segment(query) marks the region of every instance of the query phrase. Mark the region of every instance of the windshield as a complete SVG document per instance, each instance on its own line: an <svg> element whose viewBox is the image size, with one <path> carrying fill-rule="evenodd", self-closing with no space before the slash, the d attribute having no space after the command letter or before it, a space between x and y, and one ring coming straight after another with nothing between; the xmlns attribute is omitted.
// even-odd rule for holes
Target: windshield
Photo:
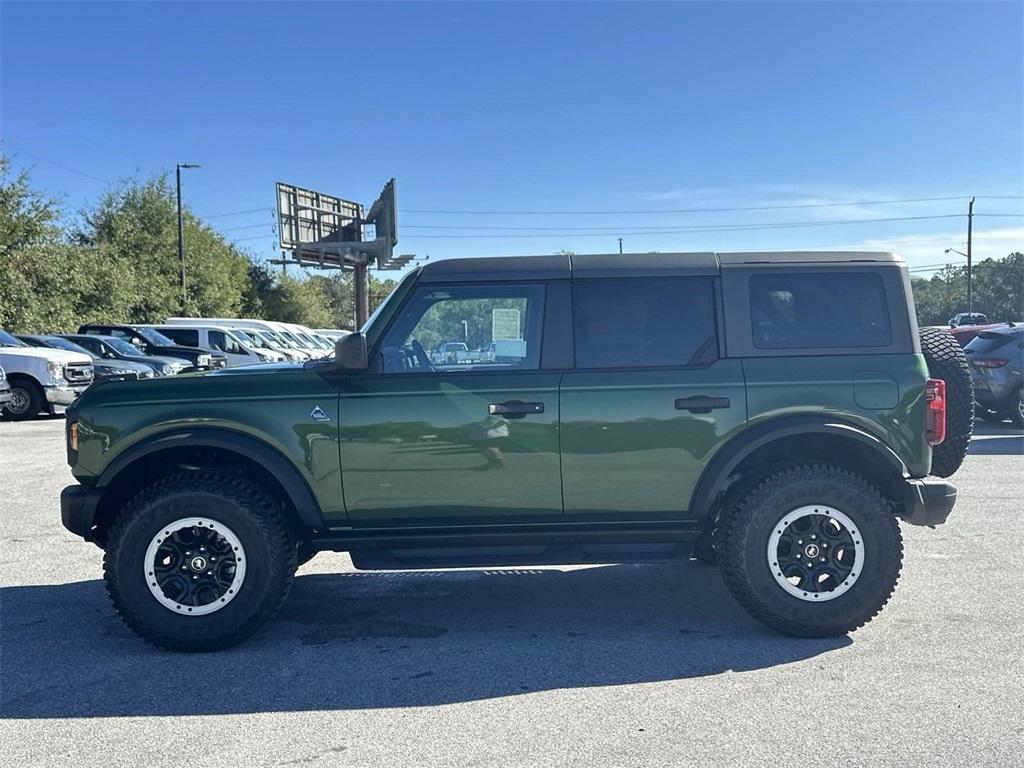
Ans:
<svg viewBox="0 0 1024 768"><path fill-rule="evenodd" d="M316 339L308 334L304 333L300 333L301 338L304 340L307 346L313 349L320 349L324 348L324 345Z"/></svg>
<svg viewBox="0 0 1024 768"><path fill-rule="evenodd" d="M120 354L127 356L141 356L143 353L131 344L121 339L112 337L103 339L104 343Z"/></svg>
<svg viewBox="0 0 1024 768"><path fill-rule="evenodd" d="M17 339L5 331L0 330L0 347L27 347L28 345Z"/></svg>
<svg viewBox="0 0 1024 768"><path fill-rule="evenodd" d="M376 308L369 316L361 328L359 328L359 332L367 334L370 341L375 340L370 337L370 329L373 325L385 307L390 303L392 299L406 283L411 283L420 272L418 267L409 272L399 281L388 295Z"/></svg>
<svg viewBox="0 0 1024 768"><path fill-rule="evenodd" d="M290 333L286 331L280 331L279 334L287 343L291 347L297 349L302 349L303 345Z"/></svg>
<svg viewBox="0 0 1024 768"><path fill-rule="evenodd" d="M150 343L159 346L175 346L175 342L162 334L152 329L146 328L136 328L137 334Z"/></svg>
<svg viewBox="0 0 1024 768"><path fill-rule="evenodd" d="M269 348L269 345L265 339L253 331L242 329L235 329L233 332L240 337L244 341L255 347L264 349Z"/></svg>
<svg viewBox="0 0 1024 768"><path fill-rule="evenodd" d="M50 336L42 337L48 345L54 348L81 353L95 359L98 356L75 343L62 337Z"/></svg>

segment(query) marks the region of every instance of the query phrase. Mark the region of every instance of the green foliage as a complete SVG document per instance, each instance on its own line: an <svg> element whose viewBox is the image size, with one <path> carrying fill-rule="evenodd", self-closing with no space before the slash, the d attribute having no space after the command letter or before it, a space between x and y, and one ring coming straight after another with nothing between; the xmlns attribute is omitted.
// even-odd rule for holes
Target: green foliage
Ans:
<svg viewBox="0 0 1024 768"><path fill-rule="evenodd" d="M165 175L143 182L131 182L104 195L94 209L85 214L85 229L77 234L77 239L98 249L127 276L131 276L136 288L136 300L130 314L137 321L161 321L170 315L233 316L240 312L247 283L248 257L225 241L223 237L185 211L183 221L187 305L182 310L180 266L177 249L176 198Z"/></svg>
<svg viewBox="0 0 1024 768"><path fill-rule="evenodd" d="M992 322L1019 321L1024 318L1024 254L1015 251L1002 260L986 259L973 265L973 311L985 313ZM919 325L945 325L954 314L967 311L967 274L965 265L947 267L929 279L914 278L912 284Z"/></svg>
<svg viewBox="0 0 1024 768"><path fill-rule="evenodd" d="M14 250L45 242L51 242L59 238L58 218L59 214L55 202L30 188L27 172L22 171L12 177L9 160L0 153L0 256L5 256Z"/></svg>

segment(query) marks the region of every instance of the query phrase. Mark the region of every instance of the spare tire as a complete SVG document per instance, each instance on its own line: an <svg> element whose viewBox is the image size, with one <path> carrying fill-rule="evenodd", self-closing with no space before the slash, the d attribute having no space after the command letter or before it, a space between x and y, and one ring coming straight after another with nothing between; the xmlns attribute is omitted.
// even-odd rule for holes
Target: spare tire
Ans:
<svg viewBox="0 0 1024 768"><path fill-rule="evenodd" d="M968 450L974 423L974 399L970 373L963 349L950 332L941 328L922 328L920 332L920 346L931 378L942 379L946 386L946 434L943 443L933 447L932 474L942 477L948 477L954 474L960 466Z"/></svg>

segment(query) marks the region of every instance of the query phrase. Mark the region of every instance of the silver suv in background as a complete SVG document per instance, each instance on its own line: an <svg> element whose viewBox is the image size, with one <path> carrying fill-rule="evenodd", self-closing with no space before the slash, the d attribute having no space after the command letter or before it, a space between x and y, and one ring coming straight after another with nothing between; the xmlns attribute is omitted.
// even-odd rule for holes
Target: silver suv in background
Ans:
<svg viewBox="0 0 1024 768"><path fill-rule="evenodd" d="M978 413L989 422L1001 422L1008 418L1018 427L1024 427L1024 325L1017 324L1004 328L984 330L965 347L965 353L971 373Z"/></svg>

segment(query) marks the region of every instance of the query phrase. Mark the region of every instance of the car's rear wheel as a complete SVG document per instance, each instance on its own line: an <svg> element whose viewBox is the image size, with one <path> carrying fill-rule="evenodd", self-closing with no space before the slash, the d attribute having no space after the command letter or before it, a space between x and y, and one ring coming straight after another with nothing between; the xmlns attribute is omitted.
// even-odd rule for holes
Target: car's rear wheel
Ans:
<svg viewBox="0 0 1024 768"><path fill-rule="evenodd" d="M254 634L278 609L286 597L295 571L295 543L277 507L258 486L238 474L206 470L180 472L161 479L137 495L119 512L110 530L104 558L104 574L109 596L122 619L138 635L160 647L181 651L209 651L229 647Z"/></svg>
<svg viewBox="0 0 1024 768"><path fill-rule="evenodd" d="M1008 416L1015 426L1019 428L1024 428L1024 386L1018 390L1016 398L1011 400L1008 410Z"/></svg>
<svg viewBox="0 0 1024 768"><path fill-rule="evenodd" d="M12 421L21 421L35 418L43 408L45 401L44 395L40 387L33 382L19 378L10 380L10 384L12 399L3 408L4 415Z"/></svg>
<svg viewBox="0 0 1024 768"><path fill-rule="evenodd" d="M898 524L885 500L874 486L852 473L829 465L805 465L773 474L755 486L735 508L727 511L719 530L717 553L725 582L738 601L759 621L783 633L804 637L823 637L847 634L871 620L887 602L897 582L902 560L902 541Z"/></svg>
<svg viewBox="0 0 1024 768"><path fill-rule="evenodd" d="M949 477L957 471L966 455L972 435L974 420L974 397L970 374L963 349L948 330L940 328L922 328L920 332L920 347L928 367L929 377L945 380L946 388L946 433L944 441L932 449L932 474L942 477Z"/></svg>

